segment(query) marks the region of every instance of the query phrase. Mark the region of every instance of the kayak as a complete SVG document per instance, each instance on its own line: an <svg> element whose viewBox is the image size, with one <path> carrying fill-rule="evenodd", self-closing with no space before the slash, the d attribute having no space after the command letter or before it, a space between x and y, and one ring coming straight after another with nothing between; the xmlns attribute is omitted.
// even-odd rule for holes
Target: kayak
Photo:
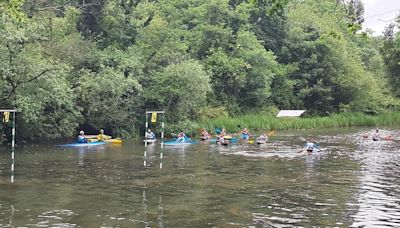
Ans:
<svg viewBox="0 0 400 228"><path fill-rule="evenodd" d="M200 139L203 140L207 140L212 139L208 136L201 136Z"/></svg>
<svg viewBox="0 0 400 228"><path fill-rule="evenodd" d="M195 144L198 143L194 141L184 142L180 142L172 141L171 141L164 142L164 145L169 146L174 146L189 145Z"/></svg>
<svg viewBox="0 0 400 228"><path fill-rule="evenodd" d="M225 141L228 141L232 143L236 143L241 140L237 139L239 138L235 138L229 137L231 138ZM209 142L214 143L218 142L217 141L217 139L213 138L214 139L210 139Z"/></svg>
<svg viewBox="0 0 400 228"><path fill-rule="evenodd" d="M115 139L108 139L104 141L108 143L118 144L122 144L122 139L117 138Z"/></svg>
<svg viewBox="0 0 400 228"><path fill-rule="evenodd" d="M217 142L217 144L226 146L230 145L230 142L227 140L225 140L225 141L221 143L219 142Z"/></svg>
<svg viewBox="0 0 400 228"><path fill-rule="evenodd" d="M314 153L321 152L321 149L314 148L312 149L314 150L310 151L303 149L304 150L299 153L303 154L309 154Z"/></svg>
<svg viewBox="0 0 400 228"><path fill-rule="evenodd" d="M58 145L56 146L69 147L80 147L95 146L102 145L106 144L106 142L100 141L94 141L96 142L80 143L76 143L66 144Z"/></svg>
<svg viewBox="0 0 400 228"><path fill-rule="evenodd" d="M149 145L149 143L153 143L157 140L155 139L148 139L146 140L145 138L144 142L147 142Z"/></svg>
<svg viewBox="0 0 400 228"><path fill-rule="evenodd" d="M114 138L116 139L110 139L102 140L107 143L118 144L122 144L122 139L118 138ZM101 142L96 139L88 139L89 142Z"/></svg>

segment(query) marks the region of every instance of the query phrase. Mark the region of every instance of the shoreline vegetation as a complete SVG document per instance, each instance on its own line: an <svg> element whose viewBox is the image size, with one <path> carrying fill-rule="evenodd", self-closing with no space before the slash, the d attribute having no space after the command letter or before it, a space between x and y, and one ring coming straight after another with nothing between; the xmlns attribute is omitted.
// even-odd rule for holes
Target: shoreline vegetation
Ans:
<svg viewBox="0 0 400 228"><path fill-rule="evenodd" d="M93 7L92 2L78 1L51 1L15 0L0 2L0 85L0 108L15 108L20 111L16 116L16 135L19 140L38 140L76 137L81 129L87 134L97 134L101 128L109 135L131 140L144 136L145 110L165 109L166 132L184 130L196 135L202 127L214 133L214 127L223 128L232 133L246 127L251 131L320 128L347 126L399 125L398 114L393 113L400 110L400 67L399 63L400 49L400 16L389 25L380 37L363 30L363 0L241 0L143 1L117 1L105 0ZM308 117L297 119L278 119L272 114L278 107L289 110L304 109L308 114L318 116L335 113L345 113L324 117ZM0 125L0 141L12 139L11 122ZM158 134L161 129L160 122L153 124ZM253 112L253 115L236 115ZM355 112L378 116L362 115Z"/></svg>
<svg viewBox="0 0 400 228"><path fill-rule="evenodd" d="M393 112L377 115L368 115L360 113L350 113L334 114L329 116L319 117L280 118L271 115L261 114L250 114L233 117L225 117L199 121L190 126L186 125L183 129L193 136L197 136L202 128L207 129L211 134L215 133L215 128L226 128L227 132L234 133L239 132L246 127L251 132L255 132L281 130L321 129L325 128L346 127L355 127L400 126L400 113ZM168 129L167 133L180 131L174 128L178 126L172 126L172 128Z"/></svg>

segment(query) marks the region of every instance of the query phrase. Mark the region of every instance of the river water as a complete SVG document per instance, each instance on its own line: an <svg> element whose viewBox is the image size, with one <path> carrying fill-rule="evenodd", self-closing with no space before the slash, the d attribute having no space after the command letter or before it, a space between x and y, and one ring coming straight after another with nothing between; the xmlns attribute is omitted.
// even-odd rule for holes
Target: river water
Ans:
<svg viewBox="0 0 400 228"><path fill-rule="evenodd" d="M295 131L277 132L269 144L262 145L246 144L234 144L228 147L204 142L194 145L165 147L160 170L160 145L150 145L147 150L147 167L143 166L144 145L139 142L100 146L92 148L62 148L50 144L32 145L19 145L16 149L15 182L10 183L10 149L0 148L0 227L313 227L400 227L400 142L363 140L360 136L365 130L352 128L314 131ZM299 153L306 137L310 137L320 143L323 152L306 155ZM397 131L384 130L381 134L392 134L396 139L400 139Z"/></svg>

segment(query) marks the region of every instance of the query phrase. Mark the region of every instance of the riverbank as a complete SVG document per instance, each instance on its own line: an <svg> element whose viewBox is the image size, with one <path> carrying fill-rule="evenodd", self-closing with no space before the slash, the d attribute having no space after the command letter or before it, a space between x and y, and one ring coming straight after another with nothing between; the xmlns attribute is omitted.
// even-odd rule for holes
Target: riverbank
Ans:
<svg viewBox="0 0 400 228"><path fill-rule="evenodd" d="M237 132L245 127L249 129L249 131L261 131L301 129L319 129L337 127L355 127L396 126L400 126L400 113L390 113L372 116L360 113L344 113L342 114L336 114L324 117L311 117L289 118L279 118L271 115L259 114L251 114L233 117L227 117L205 120L197 122L190 126L186 125L182 128L194 134L199 133L199 129L204 128L214 133L214 128L226 128L228 132Z"/></svg>

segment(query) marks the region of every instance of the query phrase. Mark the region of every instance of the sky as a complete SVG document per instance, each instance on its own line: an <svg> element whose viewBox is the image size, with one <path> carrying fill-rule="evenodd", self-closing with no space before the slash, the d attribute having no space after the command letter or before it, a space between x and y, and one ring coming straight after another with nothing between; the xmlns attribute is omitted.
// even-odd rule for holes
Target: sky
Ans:
<svg viewBox="0 0 400 228"><path fill-rule="evenodd" d="M364 29L368 28L374 31L373 35L377 36L381 35L386 25L393 21L393 20L400 12L400 0L361 0L364 4L364 15L365 21L363 25Z"/></svg>

